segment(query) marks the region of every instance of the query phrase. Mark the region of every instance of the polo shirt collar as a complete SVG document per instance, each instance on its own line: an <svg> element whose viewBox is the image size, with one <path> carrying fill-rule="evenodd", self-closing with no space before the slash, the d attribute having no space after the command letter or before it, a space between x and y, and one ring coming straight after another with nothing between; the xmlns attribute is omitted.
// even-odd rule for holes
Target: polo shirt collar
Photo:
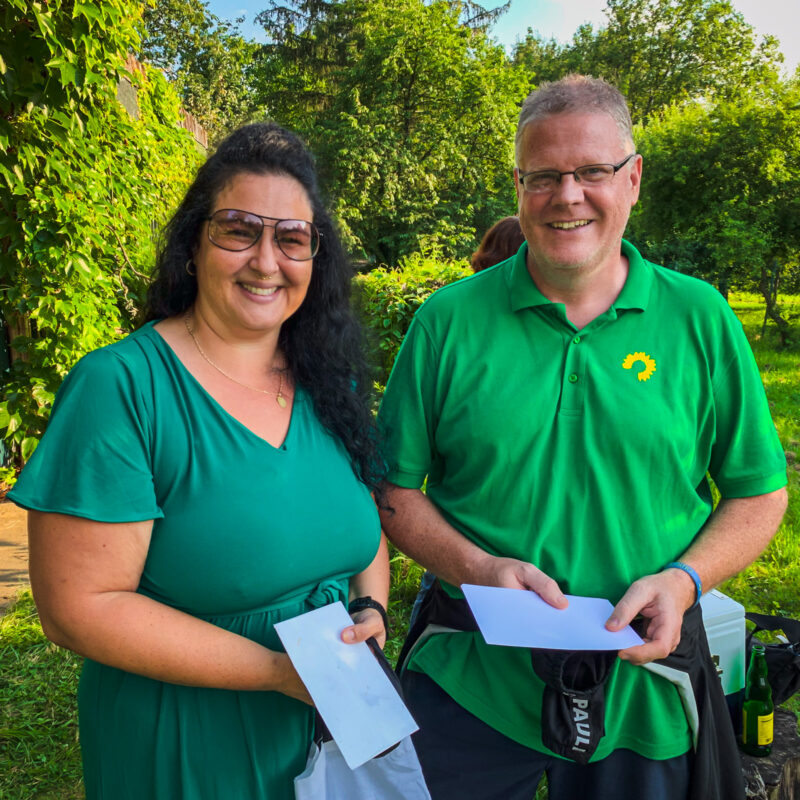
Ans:
<svg viewBox="0 0 800 800"><path fill-rule="evenodd" d="M637 249L627 240L623 239L621 245L622 254L628 258L629 266L628 275L625 284L616 300L611 306L617 309L633 309L646 310L654 277L652 266L646 262Z"/></svg>
<svg viewBox="0 0 800 800"><path fill-rule="evenodd" d="M621 244L622 254L628 258L629 264L628 276L621 292L611 307L617 309L638 309L644 311L647 307L653 280L652 266L647 263L636 248L624 238ZM515 312L525 308L552 305L552 301L543 295L536 285L527 269L528 242L524 242L512 262L508 281L511 309Z"/></svg>
<svg viewBox="0 0 800 800"><path fill-rule="evenodd" d="M527 259L528 247L527 242L523 242L512 262L508 284L512 311L516 312L525 308L549 305L553 305L551 301L542 294L531 277L527 267Z"/></svg>

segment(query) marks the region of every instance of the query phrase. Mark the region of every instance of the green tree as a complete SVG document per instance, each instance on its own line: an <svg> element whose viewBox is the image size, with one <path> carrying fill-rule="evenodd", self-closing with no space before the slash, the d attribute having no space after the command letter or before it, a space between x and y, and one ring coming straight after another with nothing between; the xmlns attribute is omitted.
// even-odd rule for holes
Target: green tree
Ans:
<svg viewBox="0 0 800 800"><path fill-rule="evenodd" d="M265 11L260 18L274 40L268 52L260 98L273 117L303 134L318 157L321 173L350 249L377 263L395 264L401 255L438 245L450 256L463 256L473 247L476 230L483 230L515 207L510 173L513 166L513 136L518 106L525 92L525 80L509 64L503 50L486 38L486 19L476 19L477 6L443 0L426 3L421 0L344 0L334 3L317 0Z"/></svg>
<svg viewBox="0 0 800 800"><path fill-rule="evenodd" d="M217 140L253 114L255 109L252 74L258 69L261 46L242 37L236 24L221 20L209 11L203 0L161 0L145 9L143 17L144 33L138 55L140 60L163 69L174 85L184 108L195 116L209 133L212 140Z"/></svg>
<svg viewBox="0 0 800 800"><path fill-rule="evenodd" d="M641 200L631 222L631 234L661 255L676 258L669 266L694 264L696 273L721 285L759 290L765 298L768 316L775 322L785 345L792 333L777 304L777 290L783 268L797 263L800 252L800 90L796 84L776 85L772 91L743 93L735 100L722 100L714 104L700 103L667 109L662 119L652 121L639 133L638 146L645 159Z"/></svg>
<svg viewBox="0 0 800 800"><path fill-rule="evenodd" d="M568 54L571 45L563 45L553 38L547 39L528 27L527 33L522 41L518 41L513 50L513 63L525 72L532 89L537 83L556 80L575 70L570 68L568 64Z"/></svg>
<svg viewBox="0 0 800 800"><path fill-rule="evenodd" d="M783 58L773 37L766 37L759 42L752 28L727 0L606 0L607 25L595 30L591 24L580 26L569 46L555 48L531 32L515 49L515 61L525 65L541 79L552 80L573 71L605 78L626 94L635 121L642 121L670 103L700 96L733 97L744 87L774 80Z"/></svg>
<svg viewBox="0 0 800 800"><path fill-rule="evenodd" d="M200 158L192 139L179 125L179 99L156 69L129 76L138 93L139 119L133 119L115 97L126 53L136 46L140 4L132 0L103 0L84 5L78 2L60 5L18 0L6 0L2 13L4 37L0 50L0 313L14 335L12 343L16 356L0 393L0 430L18 465L31 454L44 428L54 394L67 370L86 352L111 341L133 325L140 309L146 275L153 261L153 232L176 202Z"/></svg>

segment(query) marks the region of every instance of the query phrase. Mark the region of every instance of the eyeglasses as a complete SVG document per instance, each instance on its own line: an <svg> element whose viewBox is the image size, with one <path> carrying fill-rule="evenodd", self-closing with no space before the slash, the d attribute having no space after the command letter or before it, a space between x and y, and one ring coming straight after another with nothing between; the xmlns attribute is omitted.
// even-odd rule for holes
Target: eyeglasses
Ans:
<svg viewBox="0 0 800 800"><path fill-rule="evenodd" d="M321 235L314 224L308 221L267 217L236 209L221 209L216 211L209 217L205 218L208 222L208 238L214 245L229 251L243 251L258 243L265 227L274 228L274 241L279 249L287 258L297 261L309 260L315 256L319 249ZM267 224L267 219L274 224Z"/></svg>
<svg viewBox="0 0 800 800"><path fill-rule="evenodd" d="M546 193L554 191L565 175L573 175L576 182L593 186L606 183L611 180L618 171L637 154L633 153L617 164L594 164L582 166L572 171L560 172L556 170L544 170L525 173L519 173L518 179L526 192L536 194Z"/></svg>

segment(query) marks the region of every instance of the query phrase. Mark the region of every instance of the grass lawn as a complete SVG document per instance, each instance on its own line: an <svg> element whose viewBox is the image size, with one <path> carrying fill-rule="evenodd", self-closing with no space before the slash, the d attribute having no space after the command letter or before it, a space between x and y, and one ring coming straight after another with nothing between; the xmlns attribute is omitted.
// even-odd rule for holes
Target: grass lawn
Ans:
<svg viewBox="0 0 800 800"><path fill-rule="evenodd" d="M763 304L756 295L739 294L732 297L731 304L742 321L751 344L764 382L774 421L788 460L789 506L781 527L764 554L744 572L724 584L721 589L735 598L749 610L800 618L800 343L783 351L778 350L778 338L773 327L768 326L766 334L762 339ZM786 314L793 318L796 339L800 339L800 296L781 296L780 301Z"/></svg>
<svg viewBox="0 0 800 800"><path fill-rule="evenodd" d="M30 593L26 591L0 621L0 799L5 800L78 800L84 796L81 784L75 701L80 659L48 643L42 635ZM720 587L750 610L800 617L800 345L780 352L777 348L777 337L771 327L762 339L763 306L756 295L732 295L731 303L744 324L764 380L775 423L789 463L790 506L783 525L765 553L743 573ZM389 611L394 635L385 648L391 660L397 657L422 571L419 566L392 549L392 592ZM800 297L781 297L782 302L800 336ZM800 694L787 705L800 712Z"/></svg>
<svg viewBox="0 0 800 800"><path fill-rule="evenodd" d="M82 659L49 643L43 636L30 592L26 591L0 620L0 797L4 800L77 800L84 797L82 784L77 729L76 691Z"/></svg>

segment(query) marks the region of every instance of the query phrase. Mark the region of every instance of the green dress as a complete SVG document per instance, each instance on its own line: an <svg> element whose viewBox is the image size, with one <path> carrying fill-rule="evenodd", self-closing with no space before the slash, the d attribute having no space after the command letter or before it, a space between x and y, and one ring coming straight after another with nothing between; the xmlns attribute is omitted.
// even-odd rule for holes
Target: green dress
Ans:
<svg viewBox="0 0 800 800"><path fill-rule="evenodd" d="M290 426L283 446L273 447L229 415L195 380L150 323L124 340L86 356L68 375L58 395L48 430L9 498L26 508L74 515L105 522L154 520L151 542L138 592L280 651L273 624L347 596L348 578L366 568L374 557L379 541L379 520L368 490L354 475L346 450L317 420L310 397L298 386ZM277 692L240 692L166 684L85 660L79 691L80 730L87 800L286 800L294 798L293 779L304 767L313 726L312 708Z"/></svg>

